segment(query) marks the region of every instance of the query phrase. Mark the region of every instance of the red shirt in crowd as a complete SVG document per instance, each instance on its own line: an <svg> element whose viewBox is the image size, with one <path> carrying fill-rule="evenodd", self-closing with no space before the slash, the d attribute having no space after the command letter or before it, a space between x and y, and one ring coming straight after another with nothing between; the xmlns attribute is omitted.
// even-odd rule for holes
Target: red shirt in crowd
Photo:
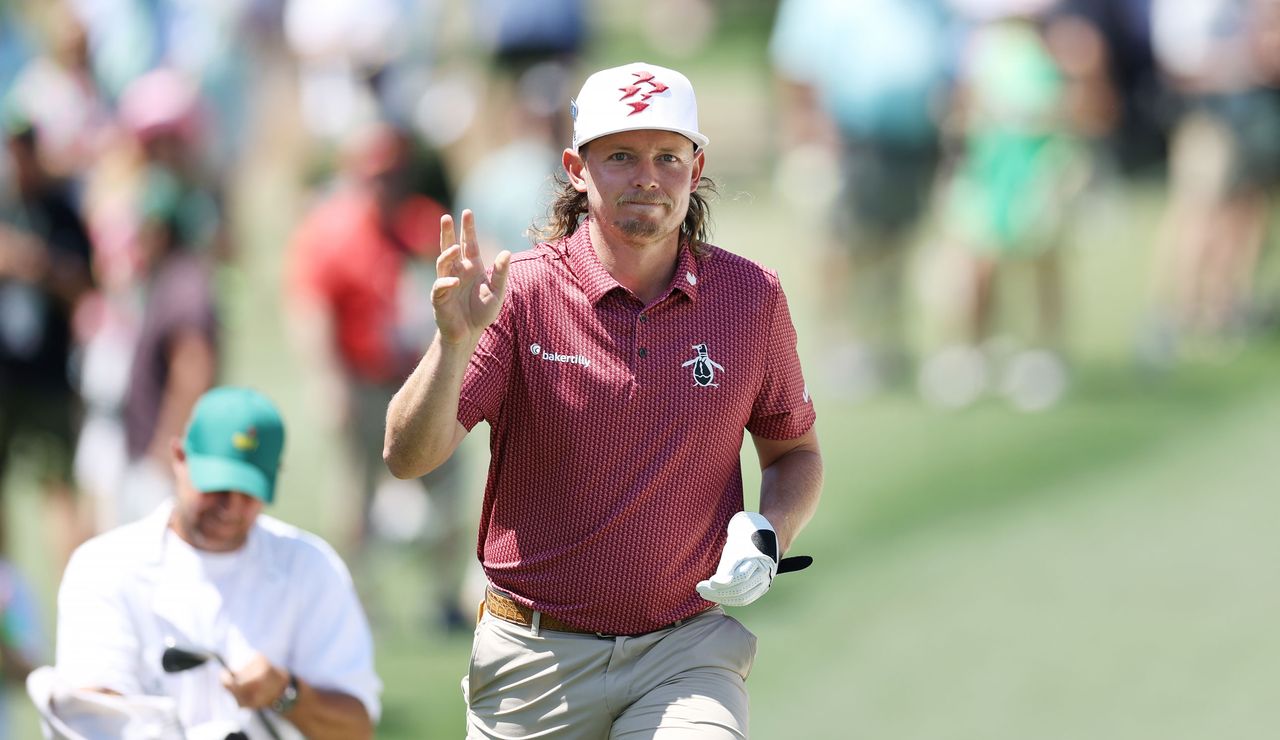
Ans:
<svg viewBox="0 0 1280 740"><path fill-rule="evenodd" d="M513 256L507 295L498 318L483 335L463 381L458 420L469 430L482 419L490 422L492 457L480 524L478 551L490 581L526 604L579 627L610 634L635 634L655 630L709 607L696 591L695 584L713 573L724 545L727 522L743 505L740 453L745 430L768 439L794 439L806 433L816 420L797 358L795 329L776 272L713 246L700 258L684 247L668 291L646 307L599 263L584 222L571 237Z"/></svg>
<svg viewBox="0 0 1280 740"><path fill-rule="evenodd" d="M316 206L298 228L293 239L291 261L291 288L296 298L319 301L328 307L334 322L338 352L348 371L361 380L374 383L398 383L406 377L425 349L425 340L410 347L401 347L396 335L402 319L401 283L407 261L411 256L423 260L432 270L438 251L440 218L446 211L435 201L424 196L411 196L398 207L390 234L379 225L377 207L372 197L360 190L342 191ZM429 302L429 282L424 299Z"/></svg>

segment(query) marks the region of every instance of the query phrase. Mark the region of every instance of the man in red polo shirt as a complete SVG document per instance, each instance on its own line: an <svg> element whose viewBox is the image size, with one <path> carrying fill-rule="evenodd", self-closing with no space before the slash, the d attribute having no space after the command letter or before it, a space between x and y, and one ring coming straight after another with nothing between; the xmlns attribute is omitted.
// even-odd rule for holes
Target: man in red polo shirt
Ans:
<svg viewBox="0 0 1280 740"><path fill-rule="evenodd" d="M562 156L568 179L554 204L544 243L515 257L501 252L488 271L479 256L472 214L464 210L459 243L451 217L442 219L442 245L432 297L439 330L423 359L389 405L384 458L395 476L414 477L443 463L482 418L490 423L492 460L483 504L478 551L490 585L464 690L468 706L468 738L747 737L746 679L755 654L755 637L720 607L747 605L767 591L784 553L816 509L823 478L813 408L798 363L795 332L776 273L707 243L703 169L707 138L699 132L693 88L682 74L650 64L633 64L592 74L573 103L574 143ZM751 433L763 470L759 513L744 512L739 452L745 430Z"/></svg>

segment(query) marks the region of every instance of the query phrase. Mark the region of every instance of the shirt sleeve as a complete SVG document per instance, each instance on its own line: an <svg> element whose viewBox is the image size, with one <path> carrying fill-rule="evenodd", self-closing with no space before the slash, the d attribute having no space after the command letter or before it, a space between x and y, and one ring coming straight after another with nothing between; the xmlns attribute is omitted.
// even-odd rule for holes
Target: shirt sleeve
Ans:
<svg viewBox="0 0 1280 740"><path fill-rule="evenodd" d="M298 572L290 580L295 585L305 584L310 593L302 603L307 605L307 618L300 620L290 652L289 668L300 678L318 688L345 693L362 701L375 725L381 714L380 696L382 684L375 671L373 642L371 631L355 590L349 571L335 551L319 537L303 540L311 544Z"/></svg>
<svg viewBox="0 0 1280 740"><path fill-rule="evenodd" d="M126 695L144 694L139 678L141 674L138 657L143 652L125 600L124 585L116 573L123 572L117 559L97 548L91 552L83 547L74 553L64 573L57 599L56 644L56 670L62 684L76 688L104 688Z"/></svg>
<svg viewBox="0 0 1280 740"><path fill-rule="evenodd" d="M804 380L797 350L797 335L791 317L786 296L774 277L775 297L768 321L769 340L764 345L778 349L769 354L762 384L753 406L746 428L751 434L770 439L794 439L808 432L817 417Z"/></svg>
<svg viewBox="0 0 1280 740"><path fill-rule="evenodd" d="M514 325L516 294L514 280L510 280L508 291L498 317L485 331L470 361L463 380L459 401L458 420L469 432L480 420L493 421L498 415L506 395L513 358L515 335Z"/></svg>

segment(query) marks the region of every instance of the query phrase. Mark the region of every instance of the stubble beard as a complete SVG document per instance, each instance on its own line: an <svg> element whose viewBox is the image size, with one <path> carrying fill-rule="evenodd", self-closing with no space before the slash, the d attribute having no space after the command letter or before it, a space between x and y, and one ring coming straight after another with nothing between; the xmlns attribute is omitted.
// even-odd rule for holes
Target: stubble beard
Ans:
<svg viewBox="0 0 1280 740"><path fill-rule="evenodd" d="M658 236L662 233L662 226L658 222L641 219L627 219L615 222L619 229L626 235L633 238L644 239L651 239Z"/></svg>
<svg viewBox="0 0 1280 740"><path fill-rule="evenodd" d="M615 226L624 234L630 238L648 240L663 236L668 232L678 230L678 226L674 229L668 229L661 218L624 217L614 220ZM624 206L629 203L639 203L662 206L669 210L673 208L674 204L666 198L631 198L618 201L618 206Z"/></svg>

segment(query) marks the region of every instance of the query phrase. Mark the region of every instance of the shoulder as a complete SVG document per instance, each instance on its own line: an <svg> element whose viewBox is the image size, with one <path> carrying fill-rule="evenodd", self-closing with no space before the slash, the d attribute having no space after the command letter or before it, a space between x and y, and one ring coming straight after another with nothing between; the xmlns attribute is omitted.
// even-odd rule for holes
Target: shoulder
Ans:
<svg viewBox="0 0 1280 740"><path fill-rule="evenodd" d="M530 249L512 254L509 277L509 290L511 294L527 293L542 286L555 284L566 270L564 254L558 243L549 243L543 242Z"/></svg>
<svg viewBox="0 0 1280 740"><path fill-rule="evenodd" d="M735 290L759 291L765 293L773 293L781 291L781 283L776 271L755 261L714 245L706 244L704 255L697 257L698 269L708 287L715 284Z"/></svg>
<svg viewBox="0 0 1280 740"><path fill-rule="evenodd" d="M511 266L512 274L519 274L525 276L537 275L558 269L564 255L563 251L558 242L549 243L543 242L529 249L514 253L511 258Z"/></svg>
<svg viewBox="0 0 1280 740"><path fill-rule="evenodd" d="M163 537L164 521L156 521L157 513L137 521L118 527L93 537L77 547L67 565L63 579L64 583L77 581L98 584L117 582L135 573L142 567L154 561Z"/></svg>
<svg viewBox="0 0 1280 740"><path fill-rule="evenodd" d="M320 536L262 513L255 524L260 547L265 550L264 554L272 563L288 572L290 577L311 576L327 572L332 577L349 580L349 574L344 563L333 547Z"/></svg>

